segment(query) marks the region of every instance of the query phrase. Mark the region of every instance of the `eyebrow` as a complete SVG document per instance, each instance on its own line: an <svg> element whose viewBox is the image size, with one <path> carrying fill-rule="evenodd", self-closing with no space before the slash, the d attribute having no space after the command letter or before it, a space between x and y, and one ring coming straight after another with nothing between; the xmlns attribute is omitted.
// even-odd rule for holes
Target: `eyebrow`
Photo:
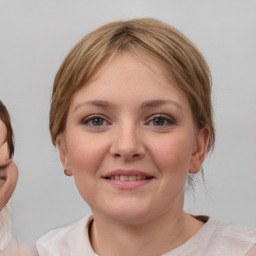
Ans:
<svg viewBox="0 0 256 256"><path fill-rule="evenodd" d="M169 104L174 105L180 110L182 110L182 106L178 103L176 101L170 100L157 99L155 100L151 100L143 102L142 105L143 108L153 108L158 107L163 105L167 105Z"/></svg>
<svg viewBox="0 0 256 256"><path fill-rule="evenodd" d="M155 100L149 100L142 103L141 106L143 108L153 108L158 107L163 105L167 105L169 104L173 105L177 107L177 109L182 110L182 106L178 103L176 101L170 100L157 99ZM85 105L90 105L95 106L101 108L108 108L114 106L113 104L107 101L101 100L93 100L89 101L86 101L78 104L74 107L74 111L75 111L79 108Z"/></svg>
<svg viewBox="0 0 256 256"><path fill-rule="evenodd" d="M91 101L86 101L76 105L74 108L74 112L75 111L79 108L85 105L90 105L102 108L105 108L109 106L110 104L109 102L101 100L93 100Z"/></svg>

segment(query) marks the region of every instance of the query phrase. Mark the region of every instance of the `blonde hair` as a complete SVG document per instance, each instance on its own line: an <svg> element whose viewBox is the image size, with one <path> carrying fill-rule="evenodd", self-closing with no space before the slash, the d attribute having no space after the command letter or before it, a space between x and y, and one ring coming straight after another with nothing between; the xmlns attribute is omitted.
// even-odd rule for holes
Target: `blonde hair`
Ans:
<svg viewBox="0 0 256 256"><path fill-rule="evenodd" d="M154 19L146 18L148 19L136 19L125 21L112 22L97 29L87 35L72 49L63 62L55 77L52 94L52 98L50 114L50 130L53 144L55 145L57 136L64 131L68 112L72 97L89 80L96 69L103 61L120 51L127 51L134 54L151 56L160 61L166 67L166 71L174 78L176 84L186 96L190 104L195 124L198 130L208 125L210 132L210 137L208 147L208 151L213 147L215 138L211 98L211 75L207 63L199 51L184 35L174 28L164 23Z"/></svg>

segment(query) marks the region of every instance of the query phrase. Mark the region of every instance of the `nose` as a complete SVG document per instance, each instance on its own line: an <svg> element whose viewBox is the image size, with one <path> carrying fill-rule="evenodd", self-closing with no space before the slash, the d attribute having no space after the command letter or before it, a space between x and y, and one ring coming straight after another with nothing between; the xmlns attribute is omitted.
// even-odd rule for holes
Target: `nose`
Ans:
<svg viewBox="0 0 256 256"><path fill-rule="evenodd" d="M141 159L145 154L145 147L143 143L142 135L136 128L136 127L129 126L131 127L120 127L115 130L112 143L110 150L111 155L115 158L124 160L125 161L133 161Z"/></svg>

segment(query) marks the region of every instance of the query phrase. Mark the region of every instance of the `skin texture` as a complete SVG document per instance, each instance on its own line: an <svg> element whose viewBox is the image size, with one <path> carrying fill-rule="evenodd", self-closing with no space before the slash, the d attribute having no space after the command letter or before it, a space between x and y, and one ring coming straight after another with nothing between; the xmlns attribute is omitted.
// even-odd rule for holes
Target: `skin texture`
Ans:
<svg viewBox="0 0 256 256"><path fill-rule="evenodd" d="M9 156L9 149L6 141L5 141L7 134L7 130L5 125L0 118L0 211L5 207L12 195L15 189L17 183L18 177L18 170L16 165ZM4 250L0 252L1 256L19 255L22 256L37 256L36 249L29 246L16 244L17 243L10 243Z"/></svg>
<svg viewBox="0 0 256 256"><path fill-rule="evenodd" d="M13 193L17 183L18 176L18 172L17 168L15 164L9 157L9 151L7 143L5 140L7 134L7 130L5 124L0 119L0 211L6 205L10 198Z"/></svg>
<svg viewBox="0 0 256 256"><path fill-rule="evenodd" d="M159 255L172 249L183 243L198 231L203 224L189 215L183 212L184 193L183 189L188 173L197 173L204 159L210 131L206 128L199 131L195 129L189 102L170 79L166 78L164 68L152 58L146 57L142 59L123 51L117 55L107 67L103 63L96 73L87 84L74 95L67 118L66 129L57 139L61 160L67 175L73 175L78 189L83 198L91 207L94 217L91 238L93 248L99 255L123 255L125 249L125 255ZM139 171L151 178L144 184L127 189L124 182L120 186L106 178L111 172L119 169L120 175Z"/></svg>
<svg viewBox="0 0 256 256"><path fill-rule="evenodd" d="M7 143L5 141L7 134L7 129L3 121L0 118L0 164L1 166L8 162L9 158L9 155Z"/></svg>

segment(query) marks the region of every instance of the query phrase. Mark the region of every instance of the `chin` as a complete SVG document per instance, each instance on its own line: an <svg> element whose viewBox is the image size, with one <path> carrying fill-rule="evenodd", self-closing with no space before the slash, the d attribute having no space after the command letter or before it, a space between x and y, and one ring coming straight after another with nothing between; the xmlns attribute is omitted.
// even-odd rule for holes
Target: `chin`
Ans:
<svg viewBox="0 0 256 256"><path fill-rule="evenodd" d="M112 206L103 212L104 215L107 216L113 220L124 224L135 225L137 225L145 223L151 217L152 213L152 211L148 208L150 207L142 207L142 204L135 205L133 204L127 204L123 205L120 205Z"/></svg>

